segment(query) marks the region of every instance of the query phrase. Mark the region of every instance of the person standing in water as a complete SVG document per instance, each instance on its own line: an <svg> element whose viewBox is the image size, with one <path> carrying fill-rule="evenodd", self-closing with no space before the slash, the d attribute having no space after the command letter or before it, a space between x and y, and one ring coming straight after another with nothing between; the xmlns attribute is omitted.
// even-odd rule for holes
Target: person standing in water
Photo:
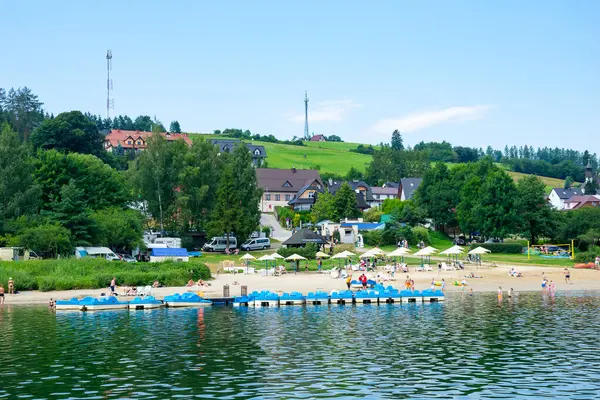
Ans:
<svg viewBox="0 0 600 400"><path fill-rule="evenodd" d="M0 282L0 305L3 305L4 303L5 295L5 291L3 286Z"/></svg>
<svg viewBox="0 0 600 400"><path fill-rule="evenodd" d="M498 290L497 294L498 292L498 300L502 300L503 294L502 288L503 287L499 286Z"/></svg>
<svg viewBox="0 0 600 400"><path fill-rule="evenodd" d="M12 277L9 277L8 284L8 294L14 294L14 288L15 286L14 281Z"/></svg>
<svg viewBox="0 0 600 400"><path fill-rule="evenodd" d="M513 288L510 288L508 292L508 297L510 298L514 297L513 296L514 291Z"/></svg>

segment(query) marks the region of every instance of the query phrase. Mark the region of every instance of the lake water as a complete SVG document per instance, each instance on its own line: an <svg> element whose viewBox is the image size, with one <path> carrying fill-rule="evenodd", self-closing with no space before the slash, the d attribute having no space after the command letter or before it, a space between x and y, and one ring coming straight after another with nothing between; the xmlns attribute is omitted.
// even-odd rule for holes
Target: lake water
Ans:
<svg viewBox="0 0 600 400"><path fill-rule="evenodd" d="M295 307L275 309L235 309L224 307L129 312L125 311L86 313L70 312L56 313L44 307L6 306L0 309L0 398L95 399L120 398L209 398L222 399L245 398L495 398L554 397L578 399L600 398L600 298L596 294L578 295L558 295L554 298L532 293L499 303L494 295L477 294L473 297L450 297L445 304L420 305Z"/></svg>

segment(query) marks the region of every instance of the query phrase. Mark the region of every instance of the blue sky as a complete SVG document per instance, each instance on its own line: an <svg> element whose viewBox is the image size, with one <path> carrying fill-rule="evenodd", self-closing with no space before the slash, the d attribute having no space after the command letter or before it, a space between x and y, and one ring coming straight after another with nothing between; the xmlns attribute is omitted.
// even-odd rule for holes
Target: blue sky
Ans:
<svg viewBox="0 0 600 400"><path fill-rule="evenodd" d="M155 115L166 124L177 118L185 131L204 132L231 127L288 138L303 133L303 90L309 93L309 122L311 132L340 135L344 140L372 143L389 140L392 130L400 128L407 144L442 139L458 145L502 147L506 144L569 147L600 152L598 134L600 123L600 2L594 1L348 1L130 1L4 1L1 9L4 39L0 69L0 87L30 86L52 113L75 109L105 115L106 49L112 49L115 108L112 114Z"/></svg>

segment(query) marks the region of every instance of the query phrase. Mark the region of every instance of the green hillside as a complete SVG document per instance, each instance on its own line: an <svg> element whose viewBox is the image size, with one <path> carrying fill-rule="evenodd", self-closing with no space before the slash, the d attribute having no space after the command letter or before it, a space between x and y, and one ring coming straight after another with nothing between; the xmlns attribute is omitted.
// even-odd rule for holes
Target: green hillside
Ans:
<svg viewBox="0 0 600 400"><path fill-rule="evenodd" d="M251 143L264 146L268 155L267 161L270 168L279 168L286 169L294 167L301 169L317 168L324 173L332 173L343 176L353 167L364 172L367 164L371 161L372 156L349 151L356 148L359 144L347 142L305 142L306 146L299 146L257 141ZM546 177L540 177L549 193L552 187L564 187L564 180ZM224 138L223 136L208 134L190 134L192 140L199 138L211 139L216 138ZM508 174L516 181L526 176L526 174L506 170ZM458 164L448 164L450 168Z"/></svg>

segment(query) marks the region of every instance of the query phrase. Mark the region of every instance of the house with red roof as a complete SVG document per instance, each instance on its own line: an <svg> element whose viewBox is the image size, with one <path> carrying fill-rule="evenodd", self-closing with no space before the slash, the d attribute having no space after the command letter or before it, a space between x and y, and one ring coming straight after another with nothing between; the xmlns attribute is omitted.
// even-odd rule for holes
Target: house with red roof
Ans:
<svg viewBox="0 0 600 400"><path fill-rule="evenodd" d="M147 140L152 136L152 132L112 129L110 133L106 135L104 142L104 147L106 151L116 151L119 147L126 151L131 151L136 152L144 150L147 146ZM191 147L193 141L184 133L176 133L164 132L159 134L164 137L169 142L173 142L177 140L182 140Z"/></svg>

